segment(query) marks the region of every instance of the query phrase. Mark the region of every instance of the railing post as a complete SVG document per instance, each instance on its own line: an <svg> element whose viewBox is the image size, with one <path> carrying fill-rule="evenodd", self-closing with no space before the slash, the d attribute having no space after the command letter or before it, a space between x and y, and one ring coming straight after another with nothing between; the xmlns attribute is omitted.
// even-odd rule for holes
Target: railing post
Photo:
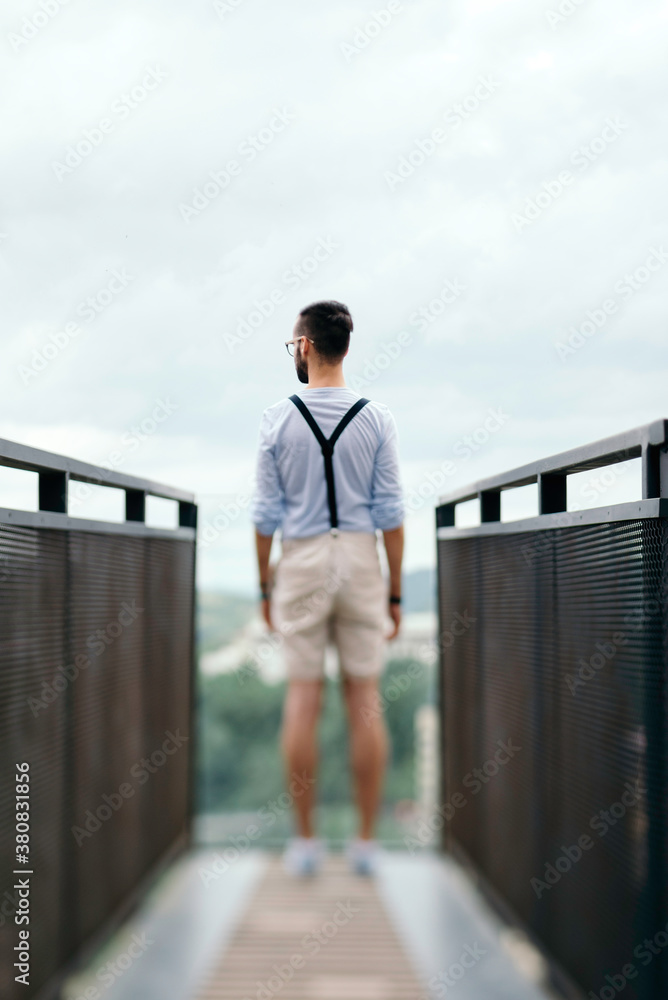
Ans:
<svg viewBox="0 0 668 1000"><path fill-rule="evenodd" d="M480 515L481 523L497 522L501 520L501 496L500 491L483 491L478 494L480 503Z"/></svg>
<svg viewBox="0 0 668 1000"><path fill-rule="evenodd" d="M566 473L550 473L538 474L539 511L541 515L561 512L567 510L567 478Z"/></svg>
<svg viewBox="0 0 668 1000"><path fill-rule="evenodd" d="M197 528L197 505L194 503L183 501L179 501L179 527L186 527Z"/></svg>
<svg viewBox="0 0 668 1000"><path fill-rule="evenodd" d="M455 527L455 504L445 504L437 507L436 510L436 524L437 528L444 527Z"/></svg>
<svg viewBox="0 0 668 1000"><path fill-rule="evenodd" d="M38 506L40 511L47 511L67 514L68 504L68 489L69 473L64 471L40 471L38 477Z"/></svg>
<svg viewBox="0 0 668 1000"><path fill-rule="evenodd" d="M125 494L125 517L126 521L145 522L146 493L142 490L126 489Z"/></svg>
<svg viewBox="0 0 668 1000"><path fill-rule="evenodd" d="M643 447L642 454L642 493L643 499L659 498L668 496L668 453L659 445L648 444Z"/></svg>

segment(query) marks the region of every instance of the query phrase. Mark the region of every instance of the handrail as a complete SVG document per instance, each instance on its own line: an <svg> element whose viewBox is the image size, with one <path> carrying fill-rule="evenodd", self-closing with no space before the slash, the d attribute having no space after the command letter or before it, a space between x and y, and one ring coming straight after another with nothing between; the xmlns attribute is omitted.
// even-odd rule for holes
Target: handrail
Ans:
<svg viewBox="0 0 668 1000"><path fill-rule="evenodd" d="M502 491L535 483L539 484L539 515L558 513L567 510L566 478L570 474L590 470L642 457L642 499L668 497L668 419L661 419L648 424L520 467L476 482L440 498L437 507L437 527L455 527L455 505L476 498L480 500L481 523L500 521L500 495Z"/></svg>
<svg viewBox="0 0 668 1000"><path fill-rule="evenodd" d="M179 527L196 527L197 511L194 494L183 490L88 463L69 457L3 439L0 439L0 465L38 473L39 510L67 514L68 480L78 481L125 490L125 521L145 522L145 497L149 495L179 501Z"/></svg>

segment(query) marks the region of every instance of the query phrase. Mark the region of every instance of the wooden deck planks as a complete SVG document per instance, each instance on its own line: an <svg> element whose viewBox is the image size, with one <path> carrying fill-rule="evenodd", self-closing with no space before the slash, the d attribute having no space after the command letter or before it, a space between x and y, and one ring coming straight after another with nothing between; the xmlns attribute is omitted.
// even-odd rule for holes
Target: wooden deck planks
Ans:
<svg viewBox="0 0 668 1000"><path fill-rule="evenodd" d="M278 857L272 860L220 963L202 985L197 1000L328 1000L420 1000L426 994L411 967L377 892L373 880L350 875L343 857L335 856L328 859L322 872L313 878L297 879L286 874Z"/></svg>

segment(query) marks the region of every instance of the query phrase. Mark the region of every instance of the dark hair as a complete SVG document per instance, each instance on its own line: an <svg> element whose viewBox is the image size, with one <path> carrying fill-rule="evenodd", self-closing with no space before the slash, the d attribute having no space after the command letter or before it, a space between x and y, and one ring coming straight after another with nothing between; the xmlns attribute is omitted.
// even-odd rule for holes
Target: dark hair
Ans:
<svg viewBox="0 0 668 1000"><path fill-rule="evenodd" d="M322 301L311 304L299 312L300 321L299 326L312 341L317 352L325 361L335 363L341 360L347 351L353 326L352 317L346 305L336 301Z"/></svg>

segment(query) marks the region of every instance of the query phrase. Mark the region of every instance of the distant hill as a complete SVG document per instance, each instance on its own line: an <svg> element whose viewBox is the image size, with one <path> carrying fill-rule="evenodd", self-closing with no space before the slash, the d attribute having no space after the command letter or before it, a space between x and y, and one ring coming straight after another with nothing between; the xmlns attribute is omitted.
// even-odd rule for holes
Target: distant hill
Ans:
<svg viewBox="0 0 668 1000"><path fill-rule="evenodd" d="M196 632L198 649L200 653L208 652L227 644L242 627L257 614L257 601L245 596L222 592L197 590L197 627Z"/></svg>
<svg viewBox="0 0 668 1000"><path fill-rule="evenodd" d="M197 590L197 644L200 653L208 652L225 645L231 641L235 634L257 614L257 600L246 596L227 592ZM404 575L403 609L406 614L411 613L436 610L435 585L436 576L433 568L412 571Z"/></svg>

